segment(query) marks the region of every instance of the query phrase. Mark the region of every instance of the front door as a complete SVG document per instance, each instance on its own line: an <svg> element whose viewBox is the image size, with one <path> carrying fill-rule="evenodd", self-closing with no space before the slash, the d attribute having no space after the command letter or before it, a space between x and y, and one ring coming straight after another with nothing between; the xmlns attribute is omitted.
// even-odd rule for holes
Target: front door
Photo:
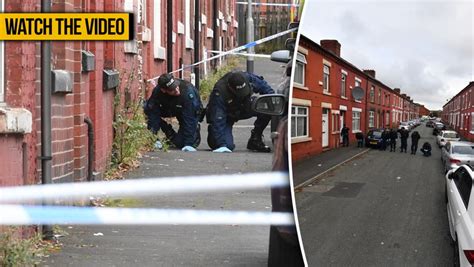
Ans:
<svg viewBox="0 0 474 267"><path fill-rule="evenodd" d="M323 108L322 119L322 147L328 147L329 143L329 109L327 109Z"/></svg>
<svg viewBox="0 0 474 267"><path fill-rule="evenodd" d="M340 111L340 119L339 117L340 121L339 125L340 127L340 131L341 131L345 124L345 113L347 112L343 111ZM343 136L339 135L340 139L340 143L342 143L343 142L342 137Z"/></svg>

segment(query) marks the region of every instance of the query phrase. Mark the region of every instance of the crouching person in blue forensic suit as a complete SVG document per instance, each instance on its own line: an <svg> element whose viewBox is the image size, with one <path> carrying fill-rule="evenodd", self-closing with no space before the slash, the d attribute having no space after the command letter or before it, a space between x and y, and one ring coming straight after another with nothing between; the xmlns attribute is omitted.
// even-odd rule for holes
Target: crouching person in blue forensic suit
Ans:
<svg viewBox="0 0 474 267"><path fill-rule="evenodd" d="M201 142L199 120L202 109L202 105L199 94L195 87L190 83L184 80L176 79L170 74L163 74L158 79L158 83L149 99L144 103L144 111L147 117L148 127L155 134L161 129L169 140L175 147L180 148L184 151L194 152ZM168 118L171 117L176 117L179 123L178 133L173 129L172 125L168 124L163 118ZM157 146L160 146L160 141L158 141Z"/></svg>
<svg viewBox="0 0 474 267"><path fill-rule="evenodd" d="M262 94L271 94L275 92L262 77L251 73L239 71L234 71L226 74L216 83L211 93L206 113L208 125L208 146L215 152L232 152L235 148L232 132L233 125L238 121L256 116L257 118L254 123L254 128L251 132L251 136L247 144L247 149L259 152L271 152L270 147L266 146L263 140L263 131L271 120L271 116L256 113L251 110L252 101L256 98L251 94L255 93Z"/></svg>

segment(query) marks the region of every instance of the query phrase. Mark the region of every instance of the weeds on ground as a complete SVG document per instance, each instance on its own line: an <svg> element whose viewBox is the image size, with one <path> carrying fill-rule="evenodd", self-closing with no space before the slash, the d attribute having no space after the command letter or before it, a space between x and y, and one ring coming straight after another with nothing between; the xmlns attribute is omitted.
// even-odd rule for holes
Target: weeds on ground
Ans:
<svg viewBox="0 0 474 267"><path fill-rule="evenodd" d="M105 174L105 179L121 179L123 172L139 167L138 159L141 157L142 152L153 148L153 145L157 138L152 132L147 129L146 118L142 106L143 100L143 96L139 95L138 99L127 102L122 101L122 96L130 95L132 82L135 78L134 73L134 69L132 68L127 84L124 87L124 93L117 89L114 100L114 104L115 116L113 124L114 132L114 138L112 146L112 152L111 163Z"/></svg>
<svg viewBox="0 0 474 267"><path fill-rule="evenodd" d="M4 267L23 266L35 266L41 263L41 259L48 256L50 252L59 250L62 246L54 241L42 241L41 234L35 233L31 238L22 238L21 229L17 227L5 227L3 232L0 232L0 266Z"/></svg>

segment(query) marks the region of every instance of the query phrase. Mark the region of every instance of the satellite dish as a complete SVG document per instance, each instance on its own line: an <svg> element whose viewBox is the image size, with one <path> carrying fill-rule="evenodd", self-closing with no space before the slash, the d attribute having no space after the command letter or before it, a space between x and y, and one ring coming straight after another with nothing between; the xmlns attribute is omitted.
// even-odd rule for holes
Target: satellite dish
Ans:
<svg viewBox="0 0 474 267"><path fill-rule="evenodd" d="M361 87L357 86L352 89L352 95L355 100L360 101L363 99L364 95L364 91Z"/></svg>

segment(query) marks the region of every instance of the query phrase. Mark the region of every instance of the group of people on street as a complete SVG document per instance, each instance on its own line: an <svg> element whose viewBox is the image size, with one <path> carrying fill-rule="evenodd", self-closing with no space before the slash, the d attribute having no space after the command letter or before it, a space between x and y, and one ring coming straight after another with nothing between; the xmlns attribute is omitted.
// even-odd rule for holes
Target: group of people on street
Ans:
<svg viewBox="0 0 474 267"><path fill-rule="evenodd" d="M194 152L201 142L200 125L205 116L208 124L208 135L207 142L213 152L232 152L235 148L232 130L233 126L237 121L247 119L256 116L253 129L247 144L247 149L259 152L271 152L271 148L264 144L263 132L271 120L271 116L255 113L251 108L254 98L253 93L263 95L275 92L263 78L252 73L240 71L232 71L223 76L215 85L210 95L209 102L206 108L203 107L198 90L190 83L184 80L175 78L170 74L163 74L158 78L158 82L150 97L144 104L144 111L147 117L148 128L155 134L160 130L164 133L166 137L175 147L187 152ZM171 124L167 123L163 118L170 118L175 116L179 124L177 133Z"/></svg>
<svg viewBox="0 0 474 267"><path fill-rule="evenodd" d="M413 131L410 136L408 129L403 128L398 131L394 129L386 129L382 131L381 136L380 150L386 150L387 146L390 146L390 152L395 152L396 150L397 139L400 138L400 153L407 153L408 138L411 138L411 154L416 155L417 150L419 141L421 137L418 131ZM348 135L349 129L345 124L341 131L341 135L343 139L343 146L348 146ZM356 133L357 145L359 147L363 147L364 140L364 136L362 132ZM431 146L428 142L424 142L423 146L421 151L426 155L425 151L429 151L429 154L431 154Z"/></svg>

